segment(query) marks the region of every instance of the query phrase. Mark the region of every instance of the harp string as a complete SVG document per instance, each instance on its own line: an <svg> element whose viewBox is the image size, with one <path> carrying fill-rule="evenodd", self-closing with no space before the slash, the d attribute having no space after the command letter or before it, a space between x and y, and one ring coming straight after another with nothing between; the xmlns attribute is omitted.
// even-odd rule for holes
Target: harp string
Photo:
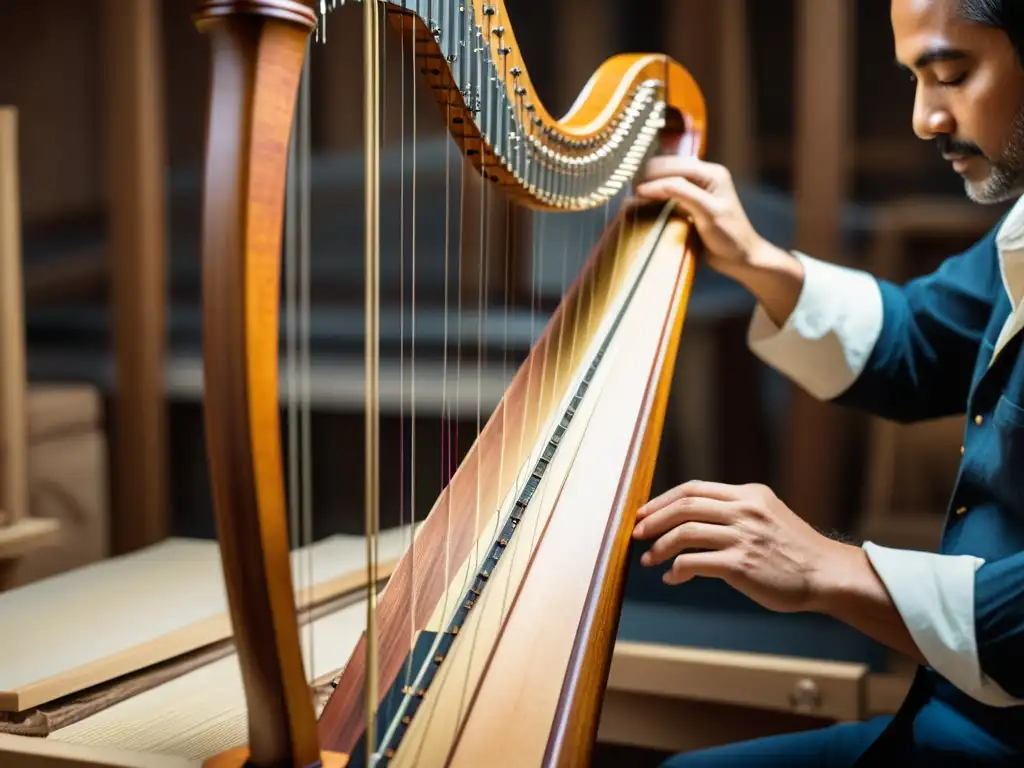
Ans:
<svg viewBox="0 0 1024 768"><path fill-rule="evenodd" d="M367 341L366 392L366 416L367 420L366 457L367 461L365 527L367 539L368 600L367 611L367 677L366 682L367 722L366 743L376 746L376 737L379 672L375 585L378 581L379 503L379 303L379 263L380 147L385 117L380 110L381 82L385 77L380 54L385 42L381 39L377 0L366 0L364 10L365 54L366 159L367 229L366 259ZM416 207L417 195L417 88L419 84L418 58L416 46L417 20L410 14L402 12L401 117L400 176L401 180L400 211L401 230L400 239L400 384L399 388L400 418L400 526L405 526L404 507L409 503L408 555L411 561L414 556L416 504L416 472L417 390L416 367L417 341L416 251L417 231ZM462 404L460 393L461 384L463 318L462 314L466 220L466 182L472 171L471 164L464 159L462 179L459 196L458 281L455 339L455 412L453 417L449 383L449 333L450 217L450 140L445 150L444 314L444 332L442 370L441 424L441 467L442 487L446 487L453 477L459 449L458 433ZM520 456L526 438L527 426L532 420L539 434L545 402L558 402L556 388L560 379L561 367L574 362L581 328L593 329L595 306L594 296L598 274L590 275L586 301L575 301L575 317L561 322L555 345L554 374L550 376L547 367L551 352L549 348L541 356L540 384L534 396L534 358L529 362L524 409L519 425L507 424L507 413L502 403L499 478L504 477L506 441L513 430L518 429ZM479 201L480 205L478 265L475 274L477 281L477 343L475 413L477 438L481 435L483 416L483 376L488 365L489 303L490 274L494 266L488 257L492 214L490 200L494 192L489 186L487 167L481 162ZM539 304L542 300L540 288L546 261L557 261L561 255L561 264L549 265L560 270L560 297L565 298L570 280L569 269L570 254L576 256L576 265L582 263L583 250L586 246L587 222L581 217L573 225L561 228L562 242L555 259L545 258L544 231L548 213L533 215L535 227L531 227L531 246L532 264L529 289L529 313L531 340L536 339ZM406 281L405 156L405 39L407 34L412 40L413 48L410 59L412 68L411 167L411 232L409 245L411 261L410 296L410 339L408 392L406 386L406 321L405 317ZM476 55L476 67L468 66L467 101L473 106L476 91L485 99L489 92L482 69L483 63L480 54L494 30L492 23L500 23L491 13L485 13L484 25L474 25L470 17L474 8L466 4L458 4L459 21L463 24L467 56L471 47ZM503 264L503 308L501 366L503 383L508 375L509 333L512 269L510 254L512 235L512 204L506 200L504 204L506 222ZM489 514L498 512L501 499L482 499L482 473L477 471L474 538L480 530L480 515L484 506L490 506ZM410 635L410 660L415 645L417 597L413 578L409 597ZM444 570L446 586L451 583L451 521L449 515L445 540ZM522 93L517 91L514 104L520 121L518 128L528 135L535 131L531 121L523 119L524 105ZM514 145L517 138L530 160L535 161L531 144L519 137L509 137ZM405 398L409 396L409 457L405 455L407 403ZM530 539L529 551L535 549L539 516L534 514L534 532ZM511 581L507 581L502 615L507 614ZM515 486L520 487L530 473L527 468L525 473L516 473ZM442 615L447 614L448 592L459 592L453 598L458 599L462 592L446 589L444 593L445 607ZM611 259L612 264L605 267L602 260L600 269L612 269L614 275L618 267L618 259ZM405 461L409 459L408 502L406 496ZM606 227L610 216L609 203L604 204L604 222ZM582 303L588 304L588 316L581 322ZM625 224L618 228L619 248L626 228ZM566 339L565 322L572 323L571 337ZM526 537L518 537L516 549L527 546L523 541ZM617 280L607 280L607 289L610 293ZM494 535L498 533L500 521L496 516ZM483 37L481 26L486 26L487 39ZM446 493L448 509L450 513L450 494ZM450 13L455 17L455 6L453 2ZM433 18L428 4L428 20ZM596 224L600 219L595 217L589 220ZM471 578L469 569L466 574L466 582ZM372 747L367 752L369 757L375 751ZM411 680L407 669L406 683ZM449 103L445 108L447 114L450 110ZM404 3L405 10L413 10ZM483 457L478 450L478 461ZM383 8L386 20L387 9Z"/></svg>
<svg viewBox="0 0 1024 768"><path fill-rule="evenodd" d="M365 236L366 339L365 346L365 481L364 486L367 575L366 655L365 676L365 730L368 745L376 744L376 712L379 686L378 643L376 613L378 569L377 560L377 537L379 526L379 215L380 104L379 99L380 65L378 0L363 0L364 64L364 88ZM366 752L368 766L373 750L369 748Z"/></svg>
<svg viewBox="0 0 1024 768"><path fill-rule="evenodd" d="M453 745L458 744L458 736L465 724L465 710L473 703L479 686L471 683L470 678L474 654L481 652L487 656L481 663L485 665L490 663L491 648L482 649L476 638L483 622L477 622L472 638L463 638L462 642L467 644L469 658L465 675L459 678L452 676L433 683L438 695L442 695L442 689L450 689L458 685L457 692L461 701L458 715L453 722ZM571 348L575 348L581 333L588 332L593 327L580 322L581 306L577 301L573 330L568 338L564 337L555 347L555 358L559 359ZM586 222L580 217L570 227L564 230L563 242L556 252L564 256L574 250L571 246L583 242L583 234L586 230ZM537 496L538 501L532 514L534 533L527 555L536 546L536 536L541 520L540 510L545 508L545 501L553 484L557 490L558 483L550 480L541 483ZM619 237L615 245L616 251L610 267L603 267L603 259L598 265L598 269L588 279L589 296L594 297L594 285L599 278L601 269L611 268L613 282L618 272L624 232L620 230ZM508 602L512 590L517 590L520 583L507 578L499 622L503 623L508 617ZM589 431L591 412L578 427L582 434L581 441L573 451L568 465L572 466L576 453ZM510 559L514 559L519 547L525 547L526 537L518 537L512 542L513 550ZM433 709L426 715L428 722L424 729L429 731L433 726L431 721L439 710ZM541 268L543 264L543 242L535 245ZM427 740L421 740L418 746L418 755L412 764L417 764L418 757L427 746ZM609 302L615 287L610 285L607 295ZM572 364L575 358L569 357L566 364ZM575 254L582 259L584 251ZM593 320L592 307L588 317ZM542 400L543 394L541 390L538 401ZM546 361L547 354L541 359ZM631 220L627 226L633 226ZM566 291L562 290L563 298Z"/></svg>
<svg viewBox="0 0 1024 768"><path fill-rule="evenodd" d="M377 117L380 129L377 135L377 151L376 166L380 168L380 147L386 143L386 110L380 110L379 105L383 99L386 104L387 92L386 42L387 36L380 31L386 27L388 8L388 4L381 2L379 6L379 12L376 16L376 39L379 49L378 62L376 72L380 81L375 99L378 106L377 111ZM379 563L379 538L374 538L374 561ZM398 398L401 402L401 392ZM377 203L379 207L379 197Z"/></svg>
<svg viewBox="0 0 1024 768"><path fill-rule="evenodd" d="M406 438L406 411L405 350L406 346L405 329L406 295L406 206L405 202L406 188L405 157L406 135L406 16L401 17L402 28L399 37L400 52L399 65L399 95L400 103L399 126L399 344L399 453L398 461L399 471L399 527L404 529L406 522L407 499L406 458L405 444ZM411 624L413 621L414 604L410 598L408 608ZM407 665L405 685L409 685L409 669Z"/></svg>
<svg viewBox="0 0 1024 768"><path fill-rule="evenodd" d="M417 93L420 83L417 64L418 60L415 37L416 27L414 21L410 26L410 35L412 43L411 58L411 109L412 152L411 191L411 309L412 316L411 339L411 384L410 403L411 411L410 500L409 555L411 572L415 573L416 476L416 408L417 404L416 383L416 332L417 224ZM410 581L410 625L409 652L411 658L416 638L416 614L417 600L416 579Z"/></svg>
<svg viewBox="0 0 1024 768"><path fill-rule="evenodd" d="M450 465L452 461L450 439L449 405L447 400L448 354L449 275L450 219L449 215L450 197L450 154L451 140L445 142L445 212L444 249L444 288L443 311L444 325L442 355L441 462L441 481L440 486L444 495L446 527L444 541L445 546L444 561L444 583L449 585L451 578L450 569L451 545L451 493L445 490L451 474ZM450 101L446 100L446 124L450 124ZM445 597L444 610L447 611L447 593Z"/></svg>

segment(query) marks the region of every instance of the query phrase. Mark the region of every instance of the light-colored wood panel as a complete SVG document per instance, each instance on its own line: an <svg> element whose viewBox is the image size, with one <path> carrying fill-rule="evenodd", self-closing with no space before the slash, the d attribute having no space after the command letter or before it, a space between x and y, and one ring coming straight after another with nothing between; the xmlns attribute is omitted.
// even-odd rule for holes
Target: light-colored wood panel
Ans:
<svg viewBox="0 0 1024 768"><path fill-rule="evenodd" d="M44 519L36 519L25 517L10 525L0 527L0 560L15 559L43 546L47 546L59 540L60 526L56 521Z"/></svg>
<svg viewBox="0 0 1024 768"><path fill-rule="evenodd" d="M160 753L188 759L204 759L248 743L247 715L243 684L237 654L232 654L123 701L52 734L50 740L92 747L118 748L147 753ZM301 646L306 679L312 681L343 665L365 629L366 602L358 599L339 610L315 619L303 629Z"/></svg>
<svg viewBox="0 0 1024 768"><path fill-rule="evenodd" d="M497 765L540 765L559 703L582 616L586 610L598 554L617 501L621 479L632 477L634 463L641 459L631 451L648 391L648 381L662 353L661 334L651 328L651 317L667 321L677 288L683 259L686 225L680 220L671 220L660 237L637 293L616 334L623 342L583 444L530 566L530 576L521 587L492 658L452 758L455 765L480 765L491 751L495 721L503 722L502 734L509 742ZM557 591L548 587L557 582Z"/></svg>
<svg viewBox="0 0 1024 768"><path fill-rule="evenodd" d="M840 720L859 719L862 707L862 688L868 672L867 665L773 655L643 643L619 642L616 647L608 682L609 689L625 692L717 703L801 714Z"/></svg>
<svg viewBox="0 0 1024 768"><path fill-rule="evenodd" d="M231 637L232 632L217 543L210 541L171 539L139 552L97 563L0 595L0 611L6 625L18 629L5 639L5 653L0 662L0 711L22 711ZM293 569L297 575L299 608L317 605L365 585L365 540L358 536L335 536L293 554ZM397 529L381 533L380 548L383 575L388 575L391 562L406 546L407 531ZM303 575L312 566L311 578Z"/></svg>
<svg viewBox="0 0 1024 768"><path fill-rule="evenodd" d="M71 384L54 384L50 385L33 385L27 392L26 408L29 442L36 443L53 438L90 432L103 427L101 422L102 408L99 392L91 386Z"/></svg>
<svg viewBox="0 0 1024 768"><path fill-rule="evenodd" d="M605 698L598 733L599 742L674 753L686 752L763 737L830 725L832 721L794 715L773 711L701 701L609 690Z"/></svg>
<svg viewBox="0 0 1024 768"><path fill-rule="evenodd" d="M11 761L10 765L20 768L200 768L202 761L106 747L91 747L27 737L0 734L0 758Z"/></svg>

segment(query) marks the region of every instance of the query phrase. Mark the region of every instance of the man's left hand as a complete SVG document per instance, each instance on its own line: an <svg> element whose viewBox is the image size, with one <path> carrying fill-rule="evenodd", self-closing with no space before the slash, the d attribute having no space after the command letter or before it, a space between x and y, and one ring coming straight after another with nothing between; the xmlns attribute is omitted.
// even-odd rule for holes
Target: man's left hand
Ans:
<svg viewBox="0 0 1024 768"><path fill-rule="evenodd" d="M708 482L694 481L683 484L650 501L638 511L633 538L655 542L640 560L644 566L654 566L673 561L663 580L669 584L681 584L697 576L720 578L766 608L781 612L815 610L816 592L832 555L839 556L847 546L822 535L794 513L766 486L753 484L737 486Z"/></svg>

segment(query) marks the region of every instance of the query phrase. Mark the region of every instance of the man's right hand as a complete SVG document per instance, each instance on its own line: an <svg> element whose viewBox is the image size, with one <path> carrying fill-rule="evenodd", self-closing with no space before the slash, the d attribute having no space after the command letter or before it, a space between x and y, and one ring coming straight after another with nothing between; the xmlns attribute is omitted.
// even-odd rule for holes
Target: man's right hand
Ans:
<svg viewBox="0 0 1024 768"><path fill-rule="evenodd" d="M792 311L798 299L803 281L803 266L793 255L773 245L758 234L746 215L729 171L723 166L703 161L695 157L666 155L651 158L635 184L635 195L640 199L667 201L672 200L691 217L704 246L704 258L710 267L742 284L754 294L776 324L781 326Z"/></svg>
<svg viewBox="0 0 1024 768"><path fill-rule="evenodd" d="M763 243L748 218L739 199L731 174L725 167L688 156L657 156L650 160L635 188L635 194L642 199L665 201L673 200L691 216L707 251L706 255L709 265L726 273L750 263Z"/></svg>

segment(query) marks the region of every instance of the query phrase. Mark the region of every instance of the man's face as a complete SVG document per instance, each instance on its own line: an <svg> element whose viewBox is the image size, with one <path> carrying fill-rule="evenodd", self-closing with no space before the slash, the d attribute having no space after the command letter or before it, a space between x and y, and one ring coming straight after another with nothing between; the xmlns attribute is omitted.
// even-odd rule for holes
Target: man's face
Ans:
<svg viewBox="0 0 1024 768"><path fill-rule="evenodd" d="M892 0L891 17L898 63L909 70L917 86L912 124L918 137L935 140L940 153L964 179L968 197L980 203L997 203L1024 193L1024 70L1005 32L965 20L958 12L960 0Z"/></svg>

